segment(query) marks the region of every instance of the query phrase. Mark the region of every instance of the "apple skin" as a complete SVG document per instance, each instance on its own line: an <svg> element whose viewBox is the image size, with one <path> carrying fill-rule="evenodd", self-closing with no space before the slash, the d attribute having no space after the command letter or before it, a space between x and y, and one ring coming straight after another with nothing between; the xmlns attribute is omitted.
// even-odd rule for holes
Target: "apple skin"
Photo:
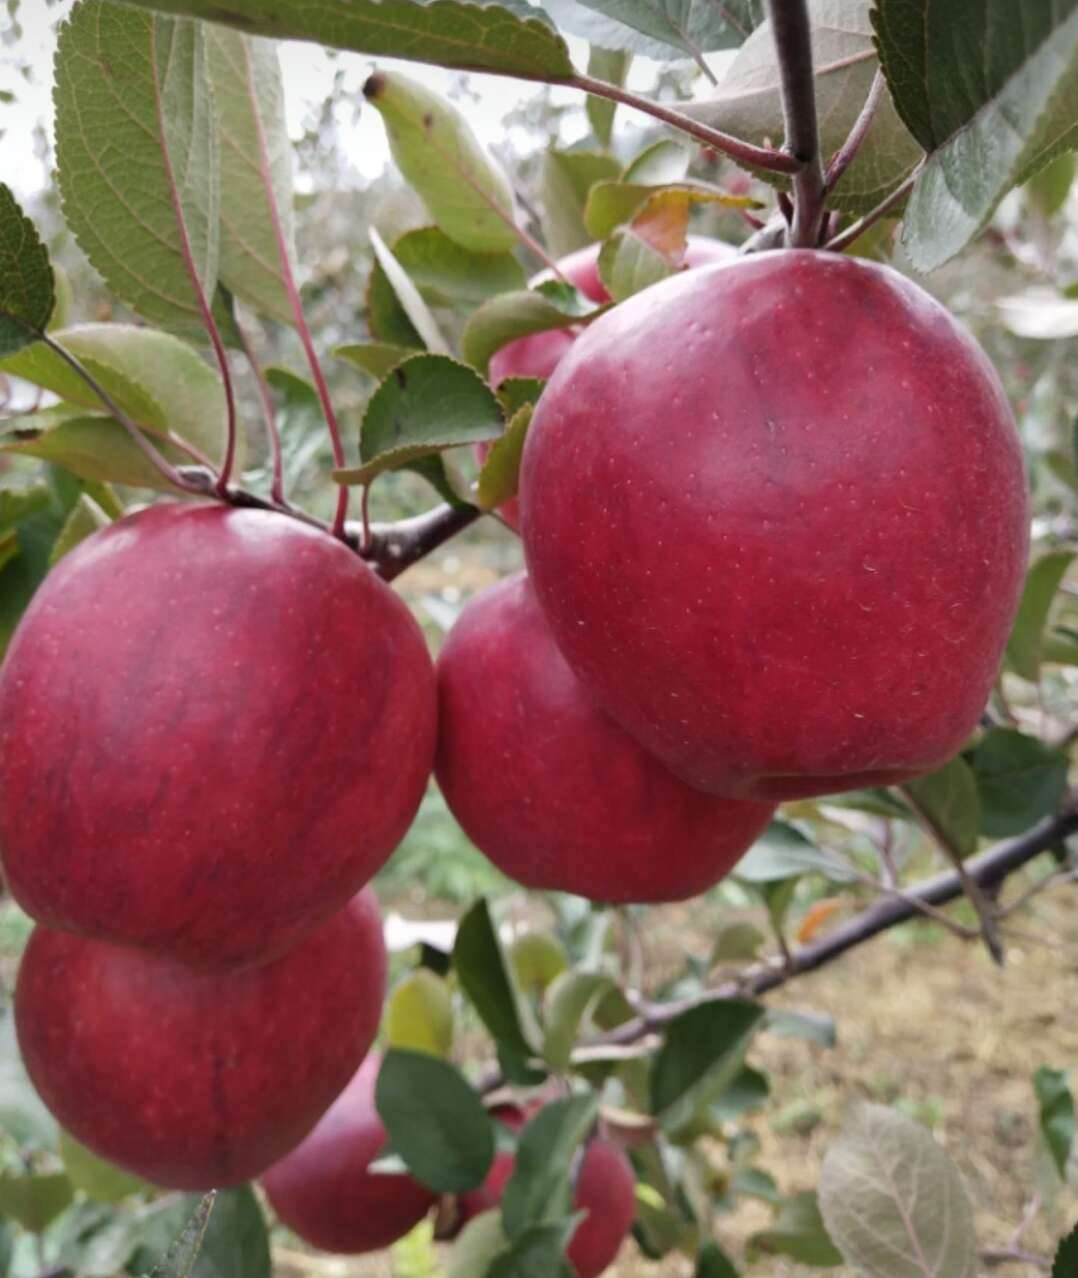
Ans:
<svg viewBox="0 0 1078 1278"><path fill-rule="evenodd" d="M1021 452L1008 402L995 372L973 339L922 289L887 267L829 253L781 249L668 279L605 314L580 338L544 390L526 442L521 472L522 538L536 596L571 667L612 717L687 782L710 792L761 799L784 799L902 781L940 766L961 747L983 710L1017 606L1027 561L1029 512Z"/></svg>
<svg viewBox="0 0 1078 1278"><path fill-rule="evenodd" d="M278 1217L303 1240L324 1251L348 1254L384 1249L409 1232L435 1206L437 1196L409 1175L372 1173L367 1168L382 1152L387 1135L375 1108L375 1090L381 1055L371 1052L353 1078L308 1136L294 1149L265 1173L260 1180Z"/></svg>
<svg viewBox="0 0 1078 1278"><path fill-rule="evenodd" d="M566 1251L577 1278L596 1278L612 1264L631 1229L635 1214L635 1175L627 1155L616 1145L599 1137L589 1143L581 1160L573 1194L573 1210L587 1213L576 1228ZM514 1167L514 1154L504 1151L498 1154L482 1186L457 1198L459 1213L456 1223L458 1229L481 1212L497 1208ZM501 1122L519 1131L529 1115L511 1113L511 1107L500 1107L494 1112Z"/></svg>
<svg viewBox="0 0 1078 1278"><path fill-rule="evenodd" d="M508 377L548 379L578 336L580 329L556 329L538 332L512 341L495 353L490 362L489 381L495 386ZM558 265L565 277L595 303L609 302L610 298L599 276L598 261L601 245L596 242L559 259ZM735 247L723 241L701 236L688 236L683 269L694 269L705 265L733 261L737 255ZM500 507L500 512L510 527L519 528L519 510L517 498L512 498ZM529 282L533 285L551 278L551 272L545 270ZM480 444L476 450L480 461L485 460L490 444Z"/></svg>
<svg viewBox="0 0 1078 1278"><path fill-rule="evenodd" d="M40 923L114 943L140 946L197 965L233 966L275 958L343 904L379 869L410 826L429 776L437 731L433 667L421 633L402 601L350 550L324 533L281 514L211 505L162 504L121 520L85 541L53 569L25 613L0 673L0 838L5 876L18 903Z"/></svg>
<svg viewBox="0 0 1078 1278"><path fill-rule="evenodd" d="M435 773L452 813L476 845L506 874L530 888L564 890L598 901L642 903L683 899L704 891L724 876L769 824L774 805L714 797L684 784L601 711L560 653L525 575L519 574L484 591L466 606L445 642L437 663L440 730Z"/></svg>
<svg viewBox="0 0 1078 1278"><path fill-rule="evenodd" d="M377 1033L385 993L386 956L376 899L368 888L284 956L265 966L229 972L190 969L174 960L36 926L23 956L15 994L16 1031L24 1063L45 1104L68 1131L92 1151L159 1186L198 1191L239 1183L257 1175L301 1141L353 1076Z"/></svg>

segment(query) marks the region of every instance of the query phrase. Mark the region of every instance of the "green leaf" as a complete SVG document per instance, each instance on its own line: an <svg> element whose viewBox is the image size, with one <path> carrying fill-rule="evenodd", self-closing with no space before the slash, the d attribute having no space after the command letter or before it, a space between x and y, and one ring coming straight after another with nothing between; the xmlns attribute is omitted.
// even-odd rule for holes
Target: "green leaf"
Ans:
<svg viewBox="0 0 1078 1278"><path fill-rule="evenodd" d="M1023 4L1020 20L1010 0L963 0L960 18L929 0L879 0L872 13L879 52L898 111L930 157L910 196L903 227L902 241L915 270L930 271L950 260L984 227L1007 190L1037 172L1049 160L1078 143L1078 9L1073 4L1039 0Z"/></svg>
<svg viewBox="0 0 1078 1278"><path fill-rule="evenodd" d="M569 970L561 973L550 986L545 1003L545 1029L542 1053L553 1070L562 1072L568 1069L573 1049L582 1023L587 1015L616 985L605 975L577 970Z"/></svg>
<svg viewBox="0 0 1078 1278"><path fill-rule="evenodd" d="M206 25L205 34L208 73L214 94L221 148L221 210L220 279L234 295L262 313L286 325L295 323L281 258L282 248L289 271L294 275L295 257L293 205L292 153L285 116L285 100L276 46L272 42L254 39L218 25Z"/></svg>
<svg viewBox="0 0 1078 1278"><path fill-rule="evenodd" d="M515 938L508 950L508 957L517 986L526 993L543 995L557 978L568 969L568 958L565 948L555 936L545 932L528 931Z"/></svg>
<svg viewBox="0 0 1078 1278"><path fill-rule="evenodd" d="M751 1262L758 1254L789 1256L803 1264L824 1268L836 1267L842 1263L844 1257L836 1248L821 1217L816 1194L810 1190L781 1201L775 1221L770 1227L752 1235L748 1241L747 1256ZM937 1275L926 1278L944 1278L944 1271ZM966 1278L956 1272L953 1278ZM925 1271L921 1270L918 1278L923 1278ZM895 1269L894 1278L899 1274Z"/></svg>
<svg viewBox="0 0 1078 1278"><path fill-rule="evenodd" d="M1032 682L1039 682L1044 633L1052 603L1063 579L1075 556L1072 551L1054 551L1041 556L1033 565L1028 574L1014 625L1007 644L1006 663L1020 676Z"/></svg>
<svg viewBox="0 0 1078 1278"><path fill-rule="evenodd" d="M736 920L719 924L714 943L711 957L712 963L726 963L734 961L746 961L755 958L767 938L752 922Z"/></svg>
<svg viewBox="0 0 1078 1278"><path fill-rule="evenodd" d="M502 411L492 391L474 371L446 356L433 354L416 354L395 367L374 393L366 406L360 434L361 466L334 471L338 483L367 484L384 471L436 454L447 448L497 439L503 429Z"/></svg>
<svg viewBox="0 0 1078 1278"><path fill-rule="evenodd" d="M759 1071L749 1066L743 1066L730 1083L710 1106L710 1110L713 1116L720 1121L731 1121L765 1104L770 1094L770 1084L767 1076Z"/></svg>
<svg viewBox="0 0 1078 1278"><path fill-rule="evenodd" d="M49 556L49 565L52 566L84 540L111 522L110 516L93 497L84 492L71 510L51 549Z"/></svg>
<svg viewBox="0 0 1078 1278"><path fill-rule="evenodd" d="M697 1256L694 1278L739 1278L738 1271L730 1259L715 1242L709 1241L703 1245Z"/></svg>
<svg viewBox="0 0 1078 1278"><path fill-rule="evenodd" d="M850 882L856 877L842 858L812 843L794 827L783 821L774 820L763 835L736 866L733 872L738 879L755 884L775 882L812 872L819 873L832 882Z"/></svg>
<svg viewBox="0 0 1078 1278"><path fill-rule="evenodd" d="M842 146L865 104L878 65L870 21L870 5L864 0L809 0L821 148L826 161ZM688 115L758 145L780 145L784 135L780 74L770 23L762 23L744 43L710 99L680 106ZM886 93L858 154L828 200L833 207L852 213L866 212L904 181L924 154ZM760 173L765 180L776 183L775 175Z"/></svg>
<svg viewBox="0 0 1078 1278"><path fill-rule="evenodd" d="M53 332L52 339L77 358L139 427L160 436L173 436L190 444L200 459L214 463L222 457L227 431L226 401L220 377L188 344L168 334L128 324L92 323ZM41 343L0 362L0 372L16 375L56 394L67 403L97 413L103 412L100 399L60 356Z"/></svg>
<svg viewBox="0 0 1078 1278"><path fill-rule="evenodd" d="M478 477L477 492L477 502L481 509L492 510L517 494L520 466L524 445L533 414L532 405L524 404L513 416L506 426L503 434L495 440L486 456Z"/></svg>
<svg viewBox="0 0 1078 1278"><path fill-rule="evenodd" d="M673 1131L692 1118L697 1109L722 1093L741 1070L745 1051L764 1014L763 1009L754 1003L735 999L725 1000L714 999L685 1011L670 1023L652 1069L650 1088L651 1109L668 1131Z"/></svg>
<svg viewBox="0 0 1078 1278"><path fill-rule="evenodd" d="M906 783L903 789L934 831L964 859L976 849L981 820L977 782L970 766L961 756L956 756L940 769Z"/></svg>
<svg viewBox="0 0 1078 1278"><path fill-rule="evenodd" d="M1073 1278L1078 1272L1078 1225L1075 1226L1069 1234L1061 1240L1056 1252L1050 1278Z"/></svg>
<svg viewBox="0 0 1078 1278"><path fill-rule="evenodd" d="M629 227L617 229L604 243L599 256L599 272L604 285L615 302L620 302L671 275L674 271L666 257Z"/></svg>
<svg viewBox="0 0 1078 1278"><path fill-rule="evenodd" d="M97 1202L115 1203L133 1194L143 1192L151 1188L147 1183L123 1169L99 1157L77 1141L66 1131L60 1130L60 1152L67 1176L73 1187Z"/></svg>
<svg viewBox="0 0 1078 1278"><path fill-rule="evenodd" d="M202 1195L190 1194L159 1200L129 1222L137 1247L133 1259L124 1265L125 1272L162 1278L271 1278L271 1264L267 1229L259 1203L249 1186Z"/></svg>
<svg viewBox="0 0 1078 1278"><path fill-rule="evenodd" d="M454 1243L450 1253L446 1278L483 1278L487 1275L494 1260L508 1250L509 1244L502 1227L500 1210L489 1210L481 1213L468 1222Z"/></svg>
<svg viewBox="0 0 1078 1278"><path fill-rule="evenodd" d="M0 182L0 357L19 350L47 329L55 304L55 283L47 249L30 219L25 216L10 189Z"/></svg>
<svg viewBox="0 0 1078 1278"><path fill-rule="evenodd" d="M490 1169L495 1151L494 1126L477 1093L454 1066L425 1053L391 1048L384 1057L376 1085L376 1109L388 1133L391 1148L402 1157L413 1175L437 1193L460 1193L480 1185Z"/></svg>
<svg viewBox="0 0 1078 1278"><path fill-rule="evenodd" d="M30 1232L39 1233L73 1201L74 1191L68 1175L61 1173L19 1175L9 1172L0 1172L0 1216L12 1219Z"/></svg>
<svg viewBox="0 0 1078 1278"><path fill-rule="evenodd" d="M384 343L356 343L337 347L333 352L336 356L346 360L379 382L395 367L406 359L418 353L416 349Z"/></svg>
<svg viewBox="0 0 1078 1278"><path fill-rule="evenodd" d="M525 1230L516 1238L507 1252L495 1259L487 1274L487 1278L574 1278L574 1272L565 1257L565 1249L576 1223L575 1217L531 1227Z"/></svg>
<svg viewBox="0 0 1078 1278"><path fill-rule="evenodd" d="M594 46L589 51L587 73L590 77L619 86L624 85L632 56L621 50L609 50ZM585 107L590 125L597 139L604 147L609 146L612 137L613 123L617 104L611 100L590 95L586 99Z"/></svg>
<svg viewBox="0 0 1078 1278"><path fill-rule="evenodd" d="M598 1096L590 1093L554 1101L542 1108L523 1128L517 1146L513 1171L506 1185L502 1201L502 1220L507 1236L514 1241L531 1226L561 1218L569 1212L571 1198L570 1181L571 1160L594 1124L598 1110Z"/></svg>
<svg viewBox="0 0 1078 1278"><path fill-rule="evenodd" d="M463 358L485 375L491 356L503 346L517 338L541 331L572 327L583 318L592 318L603 310L577 292L562 285L546 285L537 290L513 292L491 300L477 309L468 322L462 335L461 343Z"/></svg>
<svg viewBox="0 0 1078 1278"><path fill-rule="evenodd" d="M440 229L455 242L472 251L495 253L511 251L517 244L513 191L507 176L479 140L462 112L450 99L421 82L399 72L379 70L364 85L364 95L383 117L393 158L407 181L417 192Z"/></svg>
<svg viewBox="0 0 1078 1278"><path fill-rule="evenodd" d="M1068 763L1064 754L1023 733L1007 729L993 729L984 736L970 758L976 781L980 802L980 827L983 834L997 839L1021 834L1039 820L1057 810L1066 786Z"/></svg>
<svg viewBox="0 0 1078 1278"><path fill-rule="evenodd" d="M1068 1161L1075 1137L1075 1108L1066 1072L1041 1066L1035 1073L1033 1079L1034 1090L1039 1106L1039 1126L1042 1139L1061 1181L1065 1181Z"/></svg>
<svg viewBox="0 0 1078 1278"><path fill-rule="evenodd" d="M60 33L55 70L57 171L65 219L93 266L101 273L112 292L157 325L183 335L205 339L198 294L187 261L207 299L215 295L219 249L219 163L212 96L207 77L203 27L190 22L150 14L102 0L81 0Z"/></svg>
<svg viewBox="0 0 1078 1278"><path fill-rule="evenodd" d="M627 165L621 176L623 182L649 186L665 186L683 181L688 173L691 155L686 145L666 139L650 144Z"/></svg>
<svg viewBox="0 0 1078 1278"><path fill-rule="evenodd" d="M672 51L702 63L702 53L737 47L763 18L764 0L634 0L582 0L581 4L567 0L543 0L543 5L563 30L608 48L640 54L663 61L670 61Z"/></svg>
<svg viewBox="0 0 1078 1278"><path fill-rule="evenodd" d="M1065 204L1078 169L1078 156L1072 150L1059 155L1027 181L1025 188L1029 199L1045 218L1051 218L1061 211Z"/></svg>
<svg viewBox="0 0 1078 1278"><path fill-rule="evenodd" d="M780 1037L797 1038L825 1048L833 1048L838 1041L834 1019L829 1014L821 1013L800 1012L786 1009L772 1008L766 1014L763 1029Z"/></svg>
<svg viewBox="0 0 1078 1278"><path fill-rule="evenodd" d="M512 254L473 251L458 244L436 226L427 226L407 231L393 242L392 253L426 302L432 306L475 306L501 293L524 287L524 270ZM370 286L370 293L391 288L376 262ZM381 310L380 298L372 304Z"/></svg>
<svg viewBox="0 0 1078 1278"><path fill-rule="evenodd" d="M389 1046L428 1053L441 1058L448 1058L452 1047L453 1031L452 999L446 982L427 968L419 968L406 976L395 986L386 1003L384 1027L385 1040Z"/></svg>
<svg viewBox="0 0 1078 1278"><path fill-rule="evenodd" d="M597 239L604 239L620 225L650 213L664 204L684 205L684 215L687 220L689 206L693 204L708 204L736 208L757 208L760 203L749 197L731 195L720 188L702 182L686 179L670 184L655 184L622 180L598 182L591 190L584 213L585 224L590 235Z"/></svg>
<svg viewBox="0 0 1078 1278"><path fill-rule="evenodd" d="M308 41L372 55L428 62L470 71L488 71L539 79L570 77L574 72L564 41L540 13L510 0L502 4L466 2L459 0L229 0L226 8L217 0L133 0L136 4L226 23L261 36Z"/></svg>
<svg viewBox="0 0 1078 1278"><path fill-rule="evenodd" d="M369 285L368 302L372 331L380 339L402 345L410 345L413 341L423 345L431 352L449 355L449 346L416 286L402 265L385 244L375 228L371 227L368 232L376 262L396 302L390 307L383 287L382 297L378 297L379 286L373 274Z"/></svg>
<svg viewBox="0 0 1078 1278"><path fill-rule="evenodd" d="M617 180L621 166L613 156L589 150L559 150L552 147L545 152L542 164L540 188L544 237L551 253L558 258L589 245L593 238L585 223L584 212L591 188L598 182ZM603 100L589 97L587 103Z"/></svg>
<svg viewBox="0 0 1078 1278"><path fill-rule="evenodd" d="M536 1052L538 1029L511 976L511 968L494 928L486 899L480 899L467 913L459 924L453 951L453 964L462 988L489 1032L498 1043L504 1043L519 1055L526 1057Z"/></svg>
<svg viewBox="0 0 1078 1278"><path fill-rule="evenodd" d="M820 1174L819 1202L827 1230L848 1263L864 1278L974 1278L978 1264L972 1209L962 1177L954 1162L921 1124L881 1105L860 1104L853 1110L840 1135L827 1152Z"/></svg>
<svg viewBox="0 0 1078 1278"><path fill-rule="evenodd" d="M83 479L170 492L175 491L133 441L125 429L109 416L68 416L55 425L48 425L48 414L39 414L34 419L16 419L15 431L0 436L0 453L33 456L60 466ZM170 460L181 464L188 459L171 445L163 441L157 441L158 449ZM42 429L26 425L41 419Z"/></svg>

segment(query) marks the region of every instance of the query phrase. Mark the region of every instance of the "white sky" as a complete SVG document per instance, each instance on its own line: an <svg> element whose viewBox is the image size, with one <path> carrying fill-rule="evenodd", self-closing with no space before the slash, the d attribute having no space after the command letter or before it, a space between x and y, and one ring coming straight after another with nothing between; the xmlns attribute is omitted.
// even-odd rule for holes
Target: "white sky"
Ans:
<svg viewBox="0 0 1078 1278"><path fill-rule="evenodd" d="M41 188L48 176L33 147L34 124L44 119L51 130L51 87L55 21L70 10L73 0L60 0L50 5L44 0L22 0L18 13L23 35L18 45L20 57L29 59L33 74L28 83L17 70L14 49L0 40L0 88L16 94L15 104L0 104L0 177L24 197ZM317 45L288 42L280 46L286 93L289 128L294 139L302 135L304 119L327 97L335 70L345 68L345 87L359 102L361 86L376 62L366 55L342 54L335 63ZM468 80L480 102L465 107L471 124L485 143L497 143L507 136L503 120L508 110L538 90L514 79L472 74ZM347 160L360 178L377 178L389 157L380 120L375 110L361 110L357 123L352 123L352 105L343 107L340 140ZM397 65L444 91L457 74L425 65L378 59L378 65ZM644 91L653 83L655 67L645 59L635 60L629 85ZM569 103L580 100L580 94L570 89L555 89L554 102ZM583 42L568 40L575 60L582 66L587 51ZM0 7L0 38L11 26L5 7ZM565 144L577 140L566 136Z"/></svg>

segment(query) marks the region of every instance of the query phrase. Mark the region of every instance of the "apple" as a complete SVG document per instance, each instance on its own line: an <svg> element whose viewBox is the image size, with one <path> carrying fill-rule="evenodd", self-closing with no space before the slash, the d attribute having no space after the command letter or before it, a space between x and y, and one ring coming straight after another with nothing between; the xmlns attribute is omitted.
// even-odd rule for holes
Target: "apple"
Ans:
<svg viewBox="0 0 1078 1278"><path fill-rule="evenodd" d="M685 785L602 712L561 654L523 573L492 586L468 604L449 634L437 663L440 723L436 775L450 810L475 844L507 875L530 888L562 890L604 902L652 902L682 899L700 893L723 877L769 824L773 804L717 798Z"/></svg>
<svg viewBox="0 0 1078 1278"><path fill-rule="evenodd" d="M196 1191L239 1183L261 1173L302 1140L352 1077L377 1034L385 991L386 955L376 900L368 888L286 954L268 965L227 972L192 969L169 958L36 926L23 956L15 993L15 1027L24 1064L44 1102L67 1131L96 1154L160 1186Z"/></svg>
<svg viewBox="0 0 1078 1278"><path fill-rule="evenodd" d="M489 380L495 387L508 377L548 379L581 331L577 327L542 331L511 341L495 353L490 362ZM598 261L602 245L596 242L559 259L558 266L566 278L595 303L609 302L610 297L599 276ZM737 255L735 247L723 241L701 236L688 236L683 269L692 269L709 264L733 261ZM519 511L517 499L512 498L500 507L500 514L511 527L519 528ZM532 286L552 278L550 270L541 273L528 282ZM477 445L477 454L481 463L489 451L490 443Z"/></svg>
<svg viewBox="0 0 1078 1278"><path fill-rule="evenodd" d="M596 1278L612 1264L631 1229L635 1215L635 1176L629 1158L619 1146L600 1137L590 1141L583 1154L573 1188L572 1210L587 1213L577 1226L567 1249L567 1256L577 1278ZM458 1197L458 1215L455 1225L459 1229L481 1212L497 1208L514 1167L514 1156L506 1150L498 1153L482 1187ZM499 1106L492 1112L506 1125L519 1132L529 1115L512 1106Z"/></svg>
<svg viewBox="0 0 1078 1278"><path fill-rule="evenodd" d="M421 632L402 601L347 546L291 517L259 510L166 503L122 519L84 542L53 569L22 619L0 673L0 845L5 876L18 903L39 922L102 940L144 947L196 965L236 965L267 960L283 952L344 903L382 866L413 820L433 764L436 706L433 669Z"/></svg>
<svg viewBox="0 0 1078 1278"><path fill-rule="evenodd" d="M387 1135L375 1107L375 1088L382 1057L372 1051L353 1078L308 1136L295 1148L266 1172L260 1180L278 1217L302 1239L321 1250L342 1253L356 1253L384 1249L409 1232L434 1207L437 1196L407 1174L370 1172L369 1167L382 1151Z"/></svg>
<svg viewBox="0 0 1078 1278"><path fill-rule="evenodd" d="M983 711L1016 610L1027 561L1029 507L1020 446L1005 393L983 352L941 305L891 268L831 253L784 249L673 277L631 298L589 326L547 384L526 441L521 474L522 533L526 559L540 605L570 666L607 712L648 751L695 787L729 796L774 800L900 782L940 766L961 747Z"/></svg>

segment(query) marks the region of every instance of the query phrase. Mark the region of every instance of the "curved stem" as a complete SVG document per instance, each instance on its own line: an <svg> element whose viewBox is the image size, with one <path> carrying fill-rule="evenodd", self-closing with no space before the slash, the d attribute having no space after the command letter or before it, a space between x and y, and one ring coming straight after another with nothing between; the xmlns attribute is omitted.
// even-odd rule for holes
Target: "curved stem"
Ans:
<svg viewBox="0 0 1078 1278"><path fill-rule="evenodd" d="M249 334L236 322L246 359L253 375L261 404L266 432L270 448L272 465L271 496L274 502L283 508L288 506L284 491L283 464L280 434L278 429L273 398L263 370L251 343Z"/></svg>
<svg viewBox="0 0 1078 1278"><path fill-rule="evenodd" d="M831 251L841 251L853 243L866 231L899 204L915 183L923 167L923 160L901 184L868 213L828 241L824 247Z"/></svg>
<svg viewBox="0 0 1078 1278"><path fill-rule="evenodd" d="M820 242L824 208L825 184L820 152L810 29L806 0L769 0L769 13L778 57L785 130L785 149L800 164L793 178L794 216L789 238L792 247L816 247Z"/></svg>
<svg viewBox="0 0 1078 1278"><path fill-rule="evenodd" d="M800 160L782 151L759 147L700 123L678 111L604 81L580 73L557 82L644 112L724 154L743 166L796 176L803 167Z"/></svg>
<svg viewBox="0 0 1078 1278"><path fill-rule="evenodd" d="M827 191L831 191L837 184L855 158L870 129L883 96L886 84L881 68L877 68L866 101L845 142L832 158L826 170L825 185Z"/></svg>

